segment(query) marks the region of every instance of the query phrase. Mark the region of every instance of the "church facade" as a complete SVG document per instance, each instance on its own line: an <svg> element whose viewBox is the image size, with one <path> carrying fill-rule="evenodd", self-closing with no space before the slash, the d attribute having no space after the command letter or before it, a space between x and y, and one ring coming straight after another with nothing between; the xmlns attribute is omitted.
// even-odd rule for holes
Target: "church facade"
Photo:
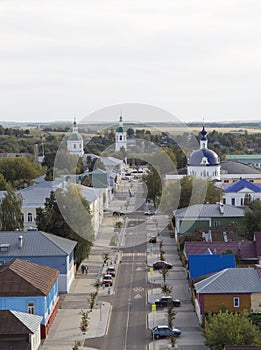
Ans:
<svg viewBox="0 0 261 350"><path fill-rule="evenodd" d="M212 180L220 180L220 159L217 154L213 151L208 149L208 141L206 136L207 132L204 127L201 132L200 147L198 150L193 151L191 155L188 157L187 170L187 176L193 176L197 178L207 179Z"/></svg>
<svg viewBox="0 0 261 350"><path fill-rule="evenodd" d="M83 156L84 152L83 145L83 139L81 135L79 134L77 124L76 125L76 120L74 120L72 131L69 135L67 139L67 149L70 154L75 155L80 157Z"/></svg>

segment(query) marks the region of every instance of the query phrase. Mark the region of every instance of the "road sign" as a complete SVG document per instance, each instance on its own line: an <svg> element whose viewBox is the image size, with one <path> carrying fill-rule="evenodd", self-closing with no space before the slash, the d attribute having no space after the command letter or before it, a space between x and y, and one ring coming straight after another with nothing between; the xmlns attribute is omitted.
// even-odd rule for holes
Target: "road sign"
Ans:
<svg viewBox="0 0 261 350"><path fill-rule="evenodd" d="M156 304L154 304L156 303L152 304L152 312L155 312L156 310Z"/></svg>

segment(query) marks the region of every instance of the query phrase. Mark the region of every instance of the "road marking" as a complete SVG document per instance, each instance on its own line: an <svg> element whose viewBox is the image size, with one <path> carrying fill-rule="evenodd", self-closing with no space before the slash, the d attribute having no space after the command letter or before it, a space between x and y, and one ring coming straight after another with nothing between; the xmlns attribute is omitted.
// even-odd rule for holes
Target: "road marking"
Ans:
<svg viewBox="0 0 261 350"><path fill-rule="evenodd" d="M140 267L139 267L135 270L138 271L142 271L144 270Z"/></svg>
<svg viewBox="0 0 261 350"><path fill-rule="evenodd" d="M134 287L133 290L135 292L143 292L144 290L144 288L142 287Z"/></svg>
<svg viewBox="0 0 261 350"><path fill-rule="evenodd" d="M139 299L143 298L140 294L136 294L133 298L134 299Z"/></svg>
<svg viewBox="0 0 261 350"><path fill-rule="evenodd" d="M130 256L128 257L132 256L130 257L137 256L146 256L146 253L142 253L138 252L139 253L123 253L123 257L126 256Z"/></svg>

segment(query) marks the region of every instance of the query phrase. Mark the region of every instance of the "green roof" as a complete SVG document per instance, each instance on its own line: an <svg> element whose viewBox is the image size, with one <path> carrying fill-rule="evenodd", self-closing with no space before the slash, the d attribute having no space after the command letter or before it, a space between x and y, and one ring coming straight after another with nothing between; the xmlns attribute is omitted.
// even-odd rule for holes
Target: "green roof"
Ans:
<svg viewBox="0 0 261 350"><path fill-rule="evenodd" d="M124 132L123 127L121 127L121 126L117 128L116 131L117 132Z"/></svg>
<svg viewBox="0 0 261 350"><path fill-rule="evenodd" d="M68 141L82 141L82 136L78 133L71 133L68 137Z"/></svg>

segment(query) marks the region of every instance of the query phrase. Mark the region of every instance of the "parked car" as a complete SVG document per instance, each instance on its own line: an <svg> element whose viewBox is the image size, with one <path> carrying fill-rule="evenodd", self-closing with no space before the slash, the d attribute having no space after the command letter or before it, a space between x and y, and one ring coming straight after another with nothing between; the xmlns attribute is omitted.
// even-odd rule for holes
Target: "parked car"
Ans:
<svg viewBox="0 0 261 350"><path fill-rule="evenodd" d="M108 286L112 286L113 282L112 275L110 274L105 274L103 277L102 281L102 285Z"/></svg>
<svg viewBox="0 0 261 350"><path fill-rule="evenodd" d="M174 328L172 329L166 325L156 325L152 330L152 336L154 336L156 340L157 339L162 338L169 337L173 335L177 337L181 334L181 331L178 329Z"/></svg>
<svg viewBox="0 0 261 350"><path fill-rule="evenodd" d="M113 211L113 216L125 216L126 214L122 211Z"/></svg>
<svg viewBox="0 0 261 350"><path fill-rule="evenodd" d="M152 264L154 265L152 265L154 270L161 269L165 268L170 269L174 266L166 261L157 261Z"/></svg>
<svg viewBox="0 0 261 350"><path fill-rule="evenodd" d="M109 274L113 277L115 277L116 273L115 267L114 266L110 266L108 267L106 272L108 273L106 274Z"/></svg>
<svg viewBox="0 0 261 350"><path fill-rule="evenodd" d="M150 236L150 237L148 242L151 243L156 243L157 241L157 237L154 235Z"/></svg>
<svg viewBox="0 0 261 350"><path fill-rule="evenodd" d="M155 210L151 209L149 209L143 213L145 214L143 215L155 215Z"/></svg>
<svg viewBox="0 0 261 350"><path fill-rule="evenodd" d="M173 305L175 307L179 307L181 305L181 301L178 299L173 299L172 296L163 296L159 299L155 300L155 303L157 307L167 307L169 305Z"/></svg>

